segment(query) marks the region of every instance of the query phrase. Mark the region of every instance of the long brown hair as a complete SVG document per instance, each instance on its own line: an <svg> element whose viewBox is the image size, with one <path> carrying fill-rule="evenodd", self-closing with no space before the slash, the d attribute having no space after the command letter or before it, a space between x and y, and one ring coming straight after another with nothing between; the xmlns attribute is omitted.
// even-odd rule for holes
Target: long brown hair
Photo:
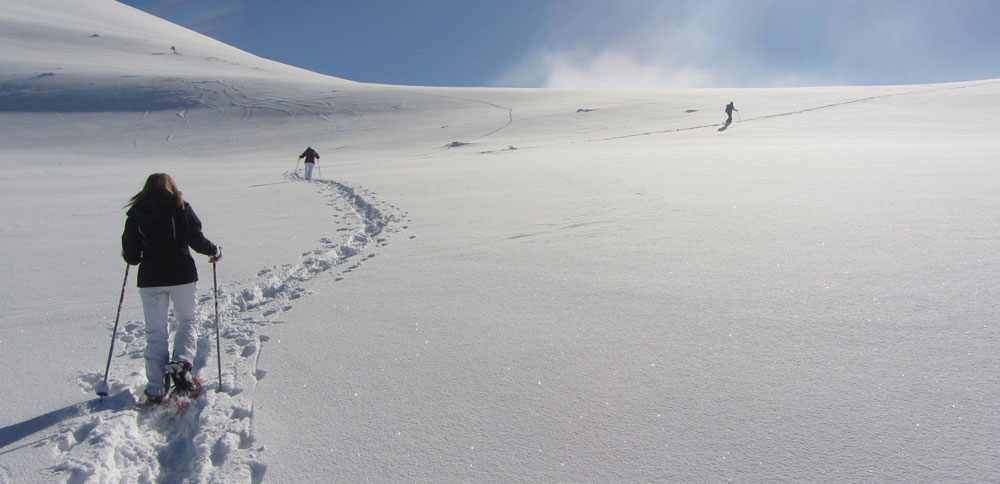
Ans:
<svg viewBox="0 0 1000 484"><path fill-rule="evenodd" d="M165 200L174 201L179 208L184 208L184 203L181 192L172 178L168 175L164 173L154 173L148 177L142 190L132 197L126 207L130 207L142 200L149 198L153 198L156 200Z"/></svg>

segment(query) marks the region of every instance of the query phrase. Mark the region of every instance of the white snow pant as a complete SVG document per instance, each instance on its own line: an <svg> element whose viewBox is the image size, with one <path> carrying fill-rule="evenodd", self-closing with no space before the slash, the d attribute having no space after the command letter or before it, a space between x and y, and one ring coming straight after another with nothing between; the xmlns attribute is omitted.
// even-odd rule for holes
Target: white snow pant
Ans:
<svg viewBox="0 0 1000 484"><path fill-rule="evenodd" d="M148 382L145 390L152 395L164 395L165 366L171 361L186 361L193 364L197 348L198 330L196 322L195 301L197 282L182 285L139 288L146 322L146 337L147 343L144 355L146 372ZM174 314L177 325L174 341L173 357L170 358L168 339L168 307L171 300L173 304Z"/></svg>
<svg viewBox="0 0 1000 484"><path fill-rule="evenodd" d="M304 163L305 176L305 180L311 180L312 176L312 172L314 167L314 163Z"/></svg>

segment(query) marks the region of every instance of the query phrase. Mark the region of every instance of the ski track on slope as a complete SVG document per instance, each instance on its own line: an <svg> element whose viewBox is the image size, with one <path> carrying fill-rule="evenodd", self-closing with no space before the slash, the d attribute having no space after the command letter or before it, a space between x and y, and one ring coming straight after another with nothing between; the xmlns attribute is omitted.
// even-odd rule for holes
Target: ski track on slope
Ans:
<svg viewBox="0 0 1000 484"><path fill-rule="evenodd" d="M484 100L472 98L446 95L424 93L408 91L403 91L412 95L438 98L462 101L472 103L482 104L506 112L507 114L507 121L502 125L486 133L461 143L465 144L481 140L499 132L511 126L514 122L514 116L513 109Z"/></svg>
<svg viewBox="0 0 1000 484"><path fill-rule="evenodd" d="M214 298L210 291L199 298L200 337L194 368L206 389L181 419L160 408L136 410L131 395L141 394L145 383L143 357L145 342L143 321L125 321L119 328L115 356L117 368L129 367L132 371L127 380L109 378L110 395L103 403L87 402L62 410L68 417L56 426L56 435L40 440L52 448L57 463L49 470L69 483L108 482L174 483L179 482L262 482L268 466L262 460L266 448L255 441L253 430L254 396L257 383L267 375L257 364L269 337L259 332L274 323L294 323L273 318L293 308L295 300L311 294L305 283L333 272L337 282L372 258L394 232L400 231L401 211L390 205L379 202L367 190L336 181L319 179L312 182L333 212L339 239L322 238L318 247L303 253L296 261L260 270L255 277L219 286L223 374L221 392L216 367L214 334L216 330ZM88 390L103 380L103 374L93 372L79 375L80 386ZM284 174L289 181L302 181L296 172Z"/></svg>
<svg viewBox="0 0 1000 484"><path fill-rule="evenodd" d="M987 81L968 85L921 89L895 93L885 94L850 100L793 111L749 118L739 121L739 123L751 122L806 113L814 111L889 98L924 93L973 88L1000 83L1000 81ZM600 142L663 134L714 128L725 126L723 122L709 124L652 131L599 138L577 140L544 145L524 146L519 146L518 149L524 149L539 148L547 146L570 145L575 144ZM510 151L509 148L502 149L481 151L480 154L492 154Z"/></svg>

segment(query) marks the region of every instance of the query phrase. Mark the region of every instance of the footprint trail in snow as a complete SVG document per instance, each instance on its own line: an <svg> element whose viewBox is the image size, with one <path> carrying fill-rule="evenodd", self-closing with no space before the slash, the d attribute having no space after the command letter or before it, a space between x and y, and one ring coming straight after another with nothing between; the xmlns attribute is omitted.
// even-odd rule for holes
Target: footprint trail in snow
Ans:
<svg viewBox="0 0 1000 484"><path fill-rule="evenodd" d="M194 367L206 390L184 415L176 418L150 409L137 410L130 404L114 404L142 391L145 380L142 361L145 342L143 321L125 321L119 329L115 357L118 367L134 370L125 378L109 378L110 404L59 424L56 434L46 440L56 455L53 475L72 483L95 482L262 482L266 471L264 444L255 441L253 430L254 396L257 383L266 376L257 364L269 338L260 331L275 322L272 318L292 308L296 300L312 293L305 283L323 274L334 273L339 281L373 256L400 227L400 210L379 201L365 189L330 180L314 180L310 185L318 189L338 218L337 239L323 238L315 249L303 253L293 262L260 270L255 277L219 286L223 374L220 392L215 358L215 301L210 289L198 301L201 337ZM104 379L102 374L93 371L79 376L80 385L88 389ZM284 174L291 181L301 180L296 173ZM123 356L134 361L122 364Z"/></svg>

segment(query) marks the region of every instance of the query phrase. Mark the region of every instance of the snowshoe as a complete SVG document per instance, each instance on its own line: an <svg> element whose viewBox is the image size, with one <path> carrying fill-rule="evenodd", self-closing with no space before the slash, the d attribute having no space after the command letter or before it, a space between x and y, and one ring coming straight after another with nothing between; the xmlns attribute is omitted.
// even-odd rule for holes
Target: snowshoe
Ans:
<svg viewBox="0 0 1000 484"><path fill-rule="evenodd" d="M191 364L186 361L170 362L166 367L166 372L172 382L174 389L174 393L181 394L189 394L200 389L200 385L195 377L191 373Z"/></svg>

